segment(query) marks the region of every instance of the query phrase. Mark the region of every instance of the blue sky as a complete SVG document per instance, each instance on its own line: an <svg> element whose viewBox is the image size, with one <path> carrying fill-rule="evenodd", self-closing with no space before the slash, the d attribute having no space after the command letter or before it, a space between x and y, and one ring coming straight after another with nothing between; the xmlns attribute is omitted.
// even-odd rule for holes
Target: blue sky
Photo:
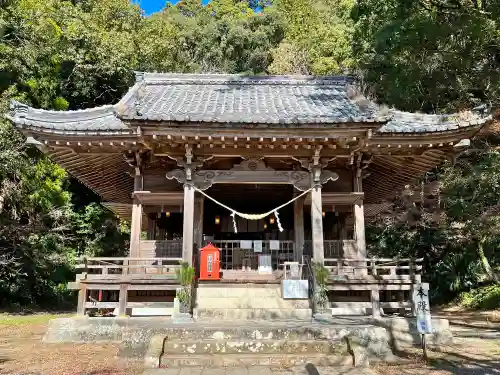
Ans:
<svg viewBox="0 0 500 375"><path fill-rule="evenodd" d="M166 1L168 0L136 0L133 2L135 2L141 6L141 7L148 15L158 11L164 8L165 4L168 2L174 3L174 4L178 2L178 0ZM204 5L205 4L210 0L203 0Z"/></svg>

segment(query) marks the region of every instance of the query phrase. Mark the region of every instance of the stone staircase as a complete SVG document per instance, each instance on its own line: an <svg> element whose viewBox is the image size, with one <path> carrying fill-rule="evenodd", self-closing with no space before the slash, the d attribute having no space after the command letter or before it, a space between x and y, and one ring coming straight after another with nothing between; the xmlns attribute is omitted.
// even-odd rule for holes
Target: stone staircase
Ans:
<svg viewBox="0 0 500 375"><path fill-rule="evenodd" d="M261 320L265 321L274 320L292 320L311 321L312 315L308 300L286 300L281 297L281 284L200 284L197 289L196 296L196 307L194 310L194 318L198 320L201 319L217 319L233 321L236 320Z"/></svg>
<svg viewBox="0 0 500 375"><path fill-rule="evenodd" d="M172 330L165 335L155 336L151 342L150 350L146 357L146 367L174 368L195 367L249 367L256 366L277 367L281 368L304 365L310 363L316 366L337 366L348 367L366 365L367 359L361 357L349 347L348 341L341 338L335 339L325 337L317 330L295 326L270 325L266 328L261 325L252 328L252 323L244 326L231 325L228 321L228 325L224 328L216 328L212 326L208 326L202 329L180 329L176 331Z"/></svg>

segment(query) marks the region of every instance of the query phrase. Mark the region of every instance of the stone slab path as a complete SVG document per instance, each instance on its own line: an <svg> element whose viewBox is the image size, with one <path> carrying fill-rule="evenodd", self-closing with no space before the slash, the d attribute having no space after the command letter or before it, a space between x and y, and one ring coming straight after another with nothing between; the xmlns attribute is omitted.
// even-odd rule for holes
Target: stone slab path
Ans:
<svg viewBox="0 0 500 375"><path fill-rule="evenodd" d="M145 371L142 375L377 375L377 373L367 368L349 368L327 367L314 367L311 369L307 369L303 367L297 367L289 369L277 369L260 366L250 368L240 367L216 368L188 367L177 369L150 369Z"/></svg>

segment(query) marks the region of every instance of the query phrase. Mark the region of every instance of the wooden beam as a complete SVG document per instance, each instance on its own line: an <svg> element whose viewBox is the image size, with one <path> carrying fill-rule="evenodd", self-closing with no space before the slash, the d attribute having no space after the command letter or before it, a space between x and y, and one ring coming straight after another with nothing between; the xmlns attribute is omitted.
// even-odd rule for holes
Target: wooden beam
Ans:
<svg viewBox="0 0 500 375"><path fill-rule="evenodd" d="M304 245L304 196L294 201L294 234L295 240L294 245L295 261L302 262L303 251Z"/></svg>
<svg viewBox="0 0 500 375"><path fill-rule="evenodd" d="M129 257L138 257L140 249L140 241L142 229L142 204L138 199L134 199L132 207L132 213L130 237L130 246ZM142 190L142 186L143 180L138 167L136 173L134 180L134 190L138 191Z"/></svg>
<svg viewBox="0 0 500 375"><path fill-rule="evenodd" d="M378 288L374 288L371 290L371 294L372 314L372 318L376 318L380 317L380 292Z"/></svg>
<svg viewBox="0 0 500 375"><path fill-rule="evenodd" d="M313 259L315 263L324 264L324 253L323 230L322 203L321 191L322 189L319 184L312 188L311 195L311 209L312 231L313 255Z"/></svg>
<svg viewBox="0 0 500 375"><path fill-rule="evenodd" d="M126 315L126 311L128 300L128 284L124 283L123 282L120 286L119 293L119 300L118 315L120 316L124 316Z"/></svg>
<svg viewBox="0 0 500 375"><path fill-rule="evenodd" d="M193 236L195 245L196 244L197 248L196 250L200 249L203 245L203 227L204 205L204 196L199 194L195 197L194 216L194 232Z"/></svg>
<svg viewBox="0 0 500 375"><path fill-rule="evenodd" d="M85 314L85 306L87 295L87 289L85 285L80 283L78 295L77 315L82 316L86 315Z"/></svg>
<svg viewBox="0 0 500 375"><path fill-rule="evenodd" d="M184 195L183 218L183 243L182 248L183 260L191 265L193 256L194 232L194 187L188 184L184 184Z"/></svg>
<svg viewBox="0 0 500 375"><path fill-rule="evenodd" d="M366 258L366 246L365 233L364 210L364 204L362 198L354 203L354 211L355 233L356 244L358 257L362 259ZM357 169L353 177L353 184L355 192L362 192L363 190L361 175L361 170Z"/></svg>

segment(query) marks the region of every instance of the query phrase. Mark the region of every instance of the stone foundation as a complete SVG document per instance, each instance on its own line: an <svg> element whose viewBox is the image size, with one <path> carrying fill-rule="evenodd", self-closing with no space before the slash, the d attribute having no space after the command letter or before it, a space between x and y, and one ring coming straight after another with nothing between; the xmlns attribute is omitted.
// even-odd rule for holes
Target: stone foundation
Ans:
<svg viewBox="0 0 500 375"><path fill-rule="evenodd" d="M350 319L333 324L289 322L266 322L246 321L175 324L170 320L163 318L102 318L76 317L74 318L59 318L51 321L44 339L45 342L115 342L123 345L122 355L127 356L142 357L148 352L149 360L157 363L164 350L164 342L168 343L166 358L182 355L219 355L229 352L246 353L248 360L261 364L262 358L251 359L252 355L262 353L271 360L290 364L295 361L316 360L318 365L326 363L325 356L332 356L332 352L337 353L330 359L344 361L347 355L353 363L352 354L345 355L348 339L356 337L349 350L356 352L356 356L362 353L367 353L367 358L374 357L384 360L393 356L387 340L386 329ZM207 358L199 358L198 364L207 365ZM214 363L224 363L227 359L218 359L213 357ZM305 349L307 355L301 353ZM353 350L359 348L363 350Z"/></svg>
<svg viewBox="0 0 500 375"><path fill-rule="evenodd" d="M194 318L211 321L215 319L226 321L243 320L257 320L268 321L272 320L277 321L286 320L305 321L310 322L312 319L312 311L310 308L308 299L302 299L294 300L282 298L281 284L268 284L263 286L256 284L233 284L225 285L201 284L197 289L196 309L194 309Z"/></svg>
<svg viewBox="0 0 500 375"><path fill-rule="evenodd" d="M364 324L369 324L384 329L384 335L386 340L395 351L413 346L421 346L421 335L418 333L416 325L416 318L392 317L383 317L379 318L365 317L333 317L327 314L322 314L315 317L318 321L334 324L342 320L357 321ZM453 335L450 329L448 319L432 319L433 334L427 335L427 343L433 345L449 345L453 343Z"/></svg>

